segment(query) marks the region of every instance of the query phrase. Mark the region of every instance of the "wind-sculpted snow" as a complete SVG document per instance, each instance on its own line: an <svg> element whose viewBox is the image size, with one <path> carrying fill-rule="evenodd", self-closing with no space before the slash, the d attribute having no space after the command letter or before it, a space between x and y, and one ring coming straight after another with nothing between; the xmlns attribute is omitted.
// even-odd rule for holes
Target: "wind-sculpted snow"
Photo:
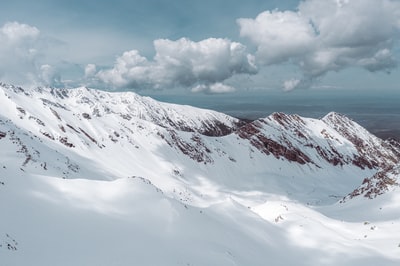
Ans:
<svg viewBox="0 0 400 266"><path fill-rule="evenodd" d="M84 88L70 89L37 88L29 89L0 84L0 265L266 265L398 265L400 261L400 215L399 172L400 144L394 140L380 140L343 115L332 113L320 120L279 113L246 124L232 117L208 110L163 103L131 93L113 93Z"/></svg>

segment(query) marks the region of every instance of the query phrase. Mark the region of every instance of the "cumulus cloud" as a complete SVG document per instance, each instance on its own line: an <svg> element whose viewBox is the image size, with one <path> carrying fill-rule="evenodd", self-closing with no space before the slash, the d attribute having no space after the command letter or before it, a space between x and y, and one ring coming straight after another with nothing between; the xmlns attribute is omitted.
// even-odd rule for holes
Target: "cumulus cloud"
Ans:
<svg viewBox="0 0 400 266"><path fill-rule="evenodd" d="M243 44L225 38L211 38L198 41L182 38L177 40L159 39L154 41L154 57L147 57L137 50L126 51L115 59L114 65L87 64L86 59L81 59L78 64L73 64L77 59L62 55L63 49L68 48L68 43L49 42L36 27L16 22L9 22L0 26L0 80L21 85L37 85L62 86L66 84L91 86L120 89L152 89L185 88L193 92L212 93L222 93L235 91L235 87L264 86L271 80L283 80L282 87L285 91L313 86L313 82L319 80L328 72L357 67L373 72L380 71L389 73L397 67L398 47L400 36L400 0L302 0L295 11L272 10L263 12L254 18L242 18L237 20L241 37L253 44L248 47L256 47L256 51L251 51ZM295 69L293 77L281 72L281 70ZM65 78L61 79L60 70ZM248 77L258 73L257 77Z"/></svg>
<svg viewBox="0 0 400 266"><path fill-rule="evenodd" d="M227 79L237 74L255 74L257 71L253 56L248 53L245 46L239 43L224 39L211 38L196 42L190 40L185 37L175 41L164 39L154 40L154 46L156 53L152 61L140 55L137 50L127 51L117 58L113 68L99 71L96 76L102 81L117 88L130 87L138 89L144 89L148 88L159 89L178 87L193 87L192 91L201 92L218 93L232 91L232 87L222 84Z"/></svg>
<svg viewBox="0 0 400 266"><path fill-rule="evenodd" d="M52 66L48 64L45 64L40 66L40 75L39 75L42 85L49 86L53 86L57 87L62 86L61 77L58 71Z"/></svg>
<svg viewBox="0 0 400 266"><path fill-rule="evenodd" d="M97 68L95 64L89 64L85 66L84 74L85 78L90 78L94 77L97 71Z"/></svg>
<svg viewBox="0 0 400 266"><path fill-rule="evenodd" d="M207 85L203 84L199 85L196 86L191 89L192 92L202 92L212 94L218 94L223 93L234 92L236 89L234 87L220 83L215 83L213 84Z"/></svg>
<svg viewBox="0 0 400 266"><path fill-rule="evenodd" d="M41 39L40 32L37 28L29 25L16 22L7 22L0 29L0 63L0 78L2 81L21 85L47 85L51 86L56 85L60 85L60 77L54 68L48 64L43 64L44 53L45 47L43 47L43 39Z"/></svg>
<svg viewBox="0 0 400 266"><path fill-rule="evenodd" d="M389 71L397 66L396 61L393 55L393 45L399 40L400 22L400 2L392 0L305 0L300 3L297 11L266 11L260 14L254 19L237 19L241 36L246 37L257 46L256 58L259 63L269 65L285 62L296 64L304 75L301 79L292 79L284 82L283 87L287 90L303 86L331 71L339 71L348 67L361 67L371 71Z"/></svg>
<svg viewBox="0 0 400 266"><path fill-rule="evenodd" d="M4 41L13 43L18 42L25 39L36 39L39 35L40 31L35 27L30 26L26 24L21 24L17 22L8 22L1 27L0 32L1 36L2 36Z"/></svg>
<svg viewBox="0 0 400 266"><path fill-rule="evenodd" d="M265 11L257 16L255 19L238 19L238 23L240 26L240 33L242 37L247 37L258 46L257 57L258 55L260 61L266 64L280 63L287 60L292 57L296 57L300 54L308 52L313 44L315 33L314 29L307 18L304 17L297 13L289 11L282 12L278 11Z"/></svg>
<svg viewBox="0 0 400 266"><path fill-rule="evenodd" d="M300 84L301 80L299 79L292 79L284 81L283 86L284 91L290 91L294 89Z"/></svg>

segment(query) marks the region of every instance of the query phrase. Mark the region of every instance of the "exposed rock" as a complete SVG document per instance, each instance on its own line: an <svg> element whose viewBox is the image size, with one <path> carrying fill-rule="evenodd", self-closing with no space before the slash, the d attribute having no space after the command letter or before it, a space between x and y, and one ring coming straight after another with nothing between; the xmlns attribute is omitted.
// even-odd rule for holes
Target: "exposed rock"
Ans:
<svg viewBox="0 0 400 266"><path fill-rule="evenodd" d="M378 196L383 194L391 189L391 188L400 186L399 180L400 176L400 165L395 167L390 167L389 169L385 169L378 172L369 178L365 178L361 186L344 198L341 202L345 202L349 199L359 196L363 196L367 198L372 199Z"/></svg>
<svg viewBox="0 0 400 266"><path fill-rule="evenodd" d="M53 110L55 109L50 108L51 111L56 118L61 121L62 120L60 116L57 111Z"/></svg>
<svg viewBox="0 0 400 266"><path fill-rule="evenodd" d="M205 164L209 163L213 163L212 157L208 155L212 151L203 143L202 138L194 134L191 139L192 143L183 139L178 135L176 131L172 130L168 130L169 136L166 136L159 132L158 131L158 135L167 142L169 146L176 148L184 154L188 156L192 159L198 162L202 162Z"/></svg>
<svg viewBox="0 0 400 266"><path fill-rule="evenodd" d="M71 125L69 124L67 124L67 128L68 127L74 131L75 132L79 134L81 133Z"/></svg>
<svg viewBox="0 0 400 266"><path fill-rule="evenodd" d="M359 154L355 154L352 161L353 164L358 166L363 169L366 168L372 169L373 168L387 168L395 165L400 162L400 149L396 146L394 140L392 143L384 141L374 136L359 125L345 116L334 112L332 112L325 116L322 120L334 129L341 135L352 143L353 143Z"/></svg>
<svg viewBox="0 0 400 266"><path fill-rule="evenodd" d="M65 106L58 103L56 103L44 98L41 98L43 105L48 106L52 106L58 108L65 109L63 110L67 110L69 109L65 107Z"/></svg>
<svg viewBox="0 0 400 266"><path fill-rule="evenodd" d="M37 124L41 126L45 126L45 123L41 120L40 119L33 116L29 116L30 121L31 120L34 120Z"/></svg>
<svg viewBox="0 0 400 266"><path fill-rule="evenodd" d="M41 131L42 134L48 138L52 140L55 140L54 136L51 134L50 133Z"/></svg>
<svg viewBox="0 0 400 266"><path fill-rule="evenodd" d="M97 144L98 142L84 130L81 128L79 128L82 133L94 143Z"/></svg>
<svg viewBox="0 0 400 266"><path fill-rule="evenodd" d="M75 145L71 143L68 142L68 138L66 137L60 137L59 140L59 142L63 144L68 147L72 148L76 146Z"/></svg>
<svg viewBox="0 0 400 266"><path fill-rule="evenodd" d="M272 154L278 159L282 157L287 159L287 160L301 164L311 163L311 159L297 148L293 147L289 142L285 143L287 146L279 143L267 137L260 131L261 123L257 121L246 125L240 128L237 133L241 138L245 139L249 139L251 144L259 150L267 155Z"/></svg>
<svg viewBox="0 0 400 266"><path fill-rule="evenodd" d="M305 120L297 115L291 115L280 113L274 113L266 118L255 121L241 127L236 133L240 137L244 139L248 139L253 146L267 155L271 154L278 158L285 158L290 161L297 162L301 164L311 163L317 165L319 160L325 161L335 166L341 166L352 164L362 169L382 169L394 165L400 161L400 143L393 141L386 142L372 135L359 125L342 115L335 113L331 113L326 116L322 120L310 119ZM310 126L316 126L322 128L319 135L315 135L314 131L310 129ZM311 159L311 155L318 155L318 160ZM345 146L350 147L345 149L338 149Z"/></svg>
<svg viewBox="0 0 400 266"><path fill-rule="evenodd" d="M91 116L87 113L82 113L82 117L89 120L90 118L91 120Z"/></svg>
<svg viewBox="0 0 400 266"><path fill-rule="evenodd" d="M25 109L24 109L21 107L16 107L17 111L18 111L20 116L19 116L21 119L25 117L26 113Z"/></svg>

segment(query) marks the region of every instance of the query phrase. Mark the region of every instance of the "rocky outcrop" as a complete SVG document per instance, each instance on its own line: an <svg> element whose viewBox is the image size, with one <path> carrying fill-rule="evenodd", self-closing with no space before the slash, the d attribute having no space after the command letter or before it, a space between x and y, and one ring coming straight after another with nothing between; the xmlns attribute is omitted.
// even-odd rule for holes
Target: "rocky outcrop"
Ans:
<svg viewBox="0 0 400 266"><path fill-rule="evenodd" d="M297 148L293 147L289 142L285 142L286 146L271 139L261 132L260 128L263 127L259 121L255 121L257 122L250 123L240 128L237 133L241 138L250 140L250 143L259 150L267 155L272 154L276 159L284 158L292 162L296 162L302 164L310 163L311 159Z"/></svg>
<svg viewBox="0 0 400 266"><path fill-rule="evenodd" d="M342 166L351 164L363 169L385 169L394 165L400 161L400 144L393 140L386 142L374 136L359 125L348 118L342 115L335 113L330 113L321 120L307 118L303 118L297 115L292 115L281 113L274 113L268 117L252 122L244 126L237 130L236 134L243 139L248 139L253 146L267 155L271 154L278 158L284 158L292 162L303 164L311 163L320 167L322 160L334 166Z"/></svg>
<svg viewBox="0 0 400 266"><path fill-rule="evenodd" d="M168 135L165 135L159 132L157 133L169 146L174 148L180 151L187 156L193 160L206 164L214 162L211 156L210 157L211 150L206 146L202 140L201 136L197 135L198 134L193 134L189 141L184 139L174 130L168 130Z"/></svg>
<svg viewBox="0 0 400 266"><path fill-rule="evenodd" d="M390 167L389 169L385 169L378 172L371 177L364 179L361 186L356 189L342 200L342 203L346 201L355 197L362 196L367 198L372 199L389 191L395 187L400 187L400 165L395 167Z"/></svg>
<svg viewBox="0 0 400 266"><path fill-rule="evenodd" d="M353 164L361 168L375 169L380 168L384 169L395 165L400 162L400 151L399 147L396 147L395 141L389 142L384 141L371 134L365 129L355 122L343 115L333 112L331 112L321 120L323 121L335 130L343 137L353 144L357 151L352 161Z"/></svg>

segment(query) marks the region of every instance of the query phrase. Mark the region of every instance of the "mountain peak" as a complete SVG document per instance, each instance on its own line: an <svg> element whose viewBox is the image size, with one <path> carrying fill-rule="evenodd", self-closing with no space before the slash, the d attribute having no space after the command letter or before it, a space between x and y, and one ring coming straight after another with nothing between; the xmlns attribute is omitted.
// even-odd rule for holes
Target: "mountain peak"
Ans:
<svg viewBox="0 0 400 266"><path fill-rule="evenodd" d="M374 169L391 166L398 163L400 157L398 150L395 145L386 142L374 136L361 126L344 115L332 111L320 120L301 117L295 114L288 114L277 112L272 114L264 119L260 119L242 128L239 132L239 136L251 139L253 145L267 154L272 153L278 158L285 158L291 161L295 161L305 164L312 164L322 168L322 162L328 162L329 164L343 166L348 164L352 164L361 168Z"/></svg>
<svg viewBox="0 0 400 266"><path fill-rule="evenodd" d="M108 92L82 87L71 89L66 89L44 88L40 87L32 89L25 89L11 85L0 84L10 101L14 101L18 98L20 105L27 105L26 108L30 109L29 104L23 102L28 101L33 104L32 99L40 99L39 105L44 105L55 108L59 108L63 106L64 109L74 110L76 112L88 114L93 117L98 117L112 114L120 116L128 121L134 117L143 120L171 129L198 133L210 136L220 136L230 134L241 124L240 120L218 112L192 107L158 102L148 97L143 97L131 92Z"/></svg>

